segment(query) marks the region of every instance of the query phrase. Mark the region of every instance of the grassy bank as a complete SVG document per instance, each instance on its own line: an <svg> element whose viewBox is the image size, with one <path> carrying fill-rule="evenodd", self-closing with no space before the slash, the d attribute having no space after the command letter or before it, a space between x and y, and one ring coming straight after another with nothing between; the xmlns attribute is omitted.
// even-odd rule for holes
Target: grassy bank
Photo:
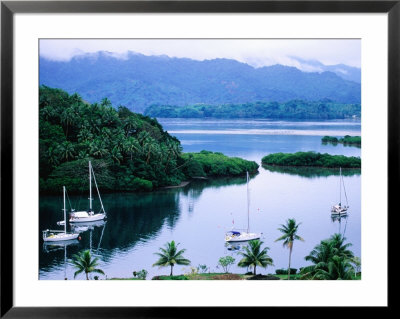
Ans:
<svg viewBox="0 0 400 319"><path fill-rule="evenodd" d="M274 274L274 275L250 275L241 274L223 273L203 273L205 274L187 275L163 276L154 276L151 280L287 280L288 277L287 274L283 275ZM111 278L107 280L142 280L137 278ZM290 280L301 280L301 275L299 274L290 275ZM355 280L361 280L361 273L358 273L355 278Z"/></svg>

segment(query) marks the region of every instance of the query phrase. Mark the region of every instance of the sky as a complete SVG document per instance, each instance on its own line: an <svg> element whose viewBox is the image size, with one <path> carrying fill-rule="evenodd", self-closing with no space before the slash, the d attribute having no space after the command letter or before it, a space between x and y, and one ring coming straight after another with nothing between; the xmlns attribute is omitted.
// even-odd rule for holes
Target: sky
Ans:
<svg viewBox="0 0 400 319"><path fill-rule="evenodd" d="M296 67L304 71L313 72L320 71L317 63L311 61L317 61L325 65L343 64L361 68L361 40L357 39L235 39L231 40L225 39L41 39L39 44L40 56L48 59L68 61L74 56L101 51L107 51L117 58L125 58L128 51L149 55L166 55L170 57L187 58L198 60L221 58L227 58L246 63L254 67L268 66L278 64Z"/></svg>

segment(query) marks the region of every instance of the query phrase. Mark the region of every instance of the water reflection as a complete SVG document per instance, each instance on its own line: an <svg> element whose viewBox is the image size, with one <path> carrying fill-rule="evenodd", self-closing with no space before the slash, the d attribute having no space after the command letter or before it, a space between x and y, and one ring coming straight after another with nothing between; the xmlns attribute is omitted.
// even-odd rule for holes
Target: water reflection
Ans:
<svg viewBox="0 0 400 319"><path fill-rule="evenodd" d="M246 183L246 176L230 178L226 177L194 180L186 187L165 189L149 193L122 193L104 194L102 197L104 205L107 209L108 215L107 221L102 220L93 222L74 224L67 224L71 232L80 233L81 240L75 242L73 247L66 249L67 244L60 244L59 250L46 245L40 253L40 270L45 272L64 263L63 247L70 258L81 250L88 249L96 256L100 257L105 262L111 261L116 254L129 251L139 243L144 243L157 237L165 225L169 229L174 229L180 218L183 211L192 213L197 202L205 189L218 189L233 185L242 185ZM54 227L59 219L56 214L59 210L59 196L41 196L40 201L40 229ZM70 200L78 204L83 201L79 196L73 195ZM93 202L94 210L98 209L99 203ZM188 206L182 207L186 199ZM47 254L51 250L54 254Z"/></svg>
<svg viewBox="0 0 400 319"><path fill-rule="evenodd" d="M282 174L295 175L308 178L326 177L334 175L335 176L339 176L340 172L338 168L309 167L304 167L282 166L275 166L262 164L262 168L271 172L281 173ZM350 176L361 175L361 169L357 168L342 168L342 176Z"/></svg>
<svg viewBox="0 0 400 319"><path fill-rule="evenodd" d="M70 246L77 246L80 242L76 239L72 240L56 242L44 242L43 245L43 251L45 254L49 254L49 258L55 258L58 265L64 264L64 278L66 281L67 277L67 268L68 264L67 251L67 247ZM53 257L53 255L56 251L57 255ZM63 254L63 261L61 258L61 254Z"/></svg>
<svg viewBox="0 0 400 319"><path fill-rule="evenodd" d="M168 241L174 240L187 250L184 255L195 265L206 264L213 270L220 257L230 255L237 260L230 271L234 273L242 273L246 271L236 265L241 258L240 253L248 243L226 245L223 236L235 217L235 225L246 225L246 180L245 175L233 178L216 178L192 181L186 187L161 190L149 193L131 193L101 194L108 215L107 224L92 227L78 224L81 240L65 247L42 247L41 229L54 229L62 213L62 196L39 196L39 226L38 230L40 279L64 279L66 270L68 279L72 278L75 270L70 263L73 254L91 248L93 255L100 258L101 267L109 277L130 277L133 270L145 269L149 272L148 277L169 273L168 269L160 269L151 266L156 260L154 253ZM330 207L336 203L339 169L311 168L290 168L263 166L250 186L250 210L252 225L264 233L262 240L276 266L259 271L268 272L287 266L288 251L274 241L280 234L276 227L290 217L302 222L300 235L305 238L305 242L297 244L292 256L292 264L295 269L306 265L304 258L322 240L339 231L347 237L355 254L359 256L361 252L361 202L360 197L361 169L343 170L342 174L346 177L346 191L351 201L351 218L348 223L348 216L335 216L331 220ZM236 156L259 162L264 155L279 152L313 151L335 155L360 156L360 148L326 145L321 145L321 136L311 135L237 135L182 134L178 137L181 141L185 152L198 152L204 149L221 152L229 156ZM353 135L360 135L360 121L287 122L287 124L277 121L276 128L294 129L321 130L329 129L334 137L338 131L351 130ZM208 124L212 130L221 123L221 129L228 129L265 128L264 122L250 120L225 124L219 121L200 121L198 125ZM85 190L81 196L70 196L74 208L81 210L88 203ZM177 122L191 129L197 129L189 119ZM94 201L94 210L101 206ZM171 125L166 130L177 129ZM184 271L177 267L177 273Z"/></svg>
<svg viewBox="0 0 400 319"><path fill-rule="evenodd" d="M338 215L336 214L331 214L331 219L333 223L338 223L338 233L342 235L344 238L347 226L348 217L348 213L345 214ZM342 221L344 221L344 225L343 234L342 232Z"/></svg>
<svg viewBox="0 0 400 319"><path fill-rule="evenodd" d="M321 142L322 145L327 145L338 146L338 144L340 144L344 147L355 147L361 149L361 145L359 144L351 144L343 143L327 142Z"/></svg>

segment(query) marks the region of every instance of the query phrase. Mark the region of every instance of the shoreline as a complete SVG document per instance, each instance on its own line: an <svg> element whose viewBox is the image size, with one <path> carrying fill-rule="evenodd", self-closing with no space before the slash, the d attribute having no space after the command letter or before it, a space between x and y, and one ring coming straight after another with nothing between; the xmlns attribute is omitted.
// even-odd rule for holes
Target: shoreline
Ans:
<svg viewBox="0 0 400 319"><path fill-rule="evenodd" d="M178 188L184 187L188 185L192 181L184 181L182 182L178 185L166 186L156 189L157 190L169 189Z"/></svg>
<svg viewBox="0 0 400 319"><path fill-rule="evenodd" d="M262 165L275 167L279 167L298 168L314 168L333 169L337 169L341 168L343 172L343 170L361 170L361 166L359 167L346 167L334 166L336 167L330 166L321 166L303 165L285 165L273 164L269 164L262 162L261 163Z"/></svg>

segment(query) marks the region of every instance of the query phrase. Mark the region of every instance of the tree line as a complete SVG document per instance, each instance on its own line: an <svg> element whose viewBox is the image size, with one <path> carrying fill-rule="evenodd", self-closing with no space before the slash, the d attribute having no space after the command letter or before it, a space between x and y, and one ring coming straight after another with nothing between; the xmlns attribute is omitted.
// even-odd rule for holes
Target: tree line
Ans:
<svg viewBox="0 0 400 319"><path fill-rule="evenodd" d="M326 99L321 101L293 100L281 103L277 102L259 102L239 104L227 104L215 105L197 104L184 106L166 105L150 105L144 112L147 116L162 118L205 118L209 117L214 118L259 118L282 119L330 119L361 118L361 104L342 104Z"/></svg>
<svg viewBox="0 0 400 319"><path fill-rule="evenodd" d="M323 154L311 151L307 152L285 153L275 153L267 155L262 158L262 164L282 166L312 166L317 167L340 168L338 167L347 168L361 168L361 158L352 156L353 157L349 157L342 155L332 155L325 153Z"/></svg>

